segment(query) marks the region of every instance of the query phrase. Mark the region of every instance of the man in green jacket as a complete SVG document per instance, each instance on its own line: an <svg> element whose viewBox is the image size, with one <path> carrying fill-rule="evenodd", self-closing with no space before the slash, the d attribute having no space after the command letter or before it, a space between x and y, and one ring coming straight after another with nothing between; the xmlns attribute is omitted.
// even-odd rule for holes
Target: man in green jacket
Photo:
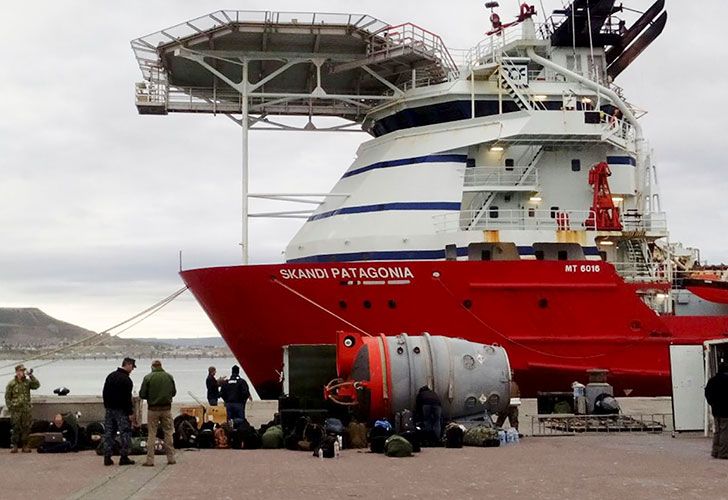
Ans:
<svg viewBox="0 0 728 500"><path fill-rule="evenodd" d="M152 371L144 377L139 394L141 399L147 400L148 410L147 414L148 432L148 447L147 458L143 466L154 466L154 447L158 426L161 425L164 433L164 443L168 464L175 464L173 441L173 422L171 414L171 406L172 400L176 393L174 378L163 370L161 361L155 360L152 364Z"/></svg>
<svg viewBox="0 0 728 500"><path fill-rule="evenodd" d="M33 374L33 369L29 370L26 377L26 368L21 363L15 367L15 377L7 384L5 392L5 404L11 416L12 430L12 446L11 453L17 453L20 446L25 454L32 452L28 446L28 438L30 431L32 421L31 410L31 402L30 391L38 389L40 384Z"/></svg>

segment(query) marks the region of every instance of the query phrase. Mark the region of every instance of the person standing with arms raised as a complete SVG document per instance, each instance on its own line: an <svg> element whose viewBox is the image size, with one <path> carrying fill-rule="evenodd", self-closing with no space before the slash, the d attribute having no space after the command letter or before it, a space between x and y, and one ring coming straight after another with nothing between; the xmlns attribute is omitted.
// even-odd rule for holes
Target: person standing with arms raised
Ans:
<svg viewBox="0 0 728 500"><path fill-rule="evenodd" d="M240 419L245 420L245 407L247 400L252 399L246 380L240 377L240 367L236 365L232 367L230 378L224 381L220 390L220 394L225 403L228 420L233 420Z"/></svg>
<svg viewBox="0 0 728 500"><path fill-rule="evenodd" d="M133 411L132 396L133 382L130 377L131 372L136 368L135 359L127 357L122 360L122 366L107 376L103 389L103 399L106 412L104 427L105 434L104 465L109 466L114 464L112 457L116 432L120 433L120 458L119 465L133 465L135 462L129 458L131 435L131 418L133 418Z"/></svg>
<svg viewBox="0 0 728 500"><path fill-rule="evenodd" d="M216 378L216 369L214 366L210 366L208 370L208 376L206 380L207 398L208 402L210 406L217 406L220 395L220 388L218 382Z"/></svg>
<svg viewBox="0 0 728 500"><path fill-rule="evenodd" d="M154 466L154 455L155 451L154 442L156 438L158 426L161 425L164 435L164 446L167 457L167 463L171 465L176 463L175 459L173 441L173 420L171 414L171 404L176 392L176 388L174 378L162 368L162 361L156 360L151 365L152 371L144 377L140 391L140 398L146 400L148 405L147 419L148 429L148 445L147 458L143 466Z"/></svg>
<svg viewBox="0 0 728 500"><path fill-rule="evenodd" d="M34 377L32 369L28 371L26 377L26 368L21 363L15 367L15 377L7 384L5 392L5 404L11 416L12 430L12 444L11 453L17 453L21 446L23 454L32 452L28 446L28 439L32 422L31 408L32 410L30 391L37 390L40 386L39 381Z"/></svg>

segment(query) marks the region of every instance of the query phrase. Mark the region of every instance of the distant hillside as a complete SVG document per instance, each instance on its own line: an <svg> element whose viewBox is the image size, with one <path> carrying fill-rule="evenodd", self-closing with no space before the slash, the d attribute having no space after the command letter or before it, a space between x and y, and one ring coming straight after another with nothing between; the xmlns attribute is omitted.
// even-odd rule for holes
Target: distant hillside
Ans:
<svg viewBox="0 0 728 500"><path fill-rule="evenodd" d="M55 345L77 340L94 334L94 332L54 318L37 308L0 308L0 343L8 345L31 345L38 346Z"/></svg>
<svg viewBox="0 0 728 500"><path fill-rule="evenodd" d="M173 338L169 339L165 338L136 338L133 340L150 343L171 345L177 347L203 347L222 348L226 347L225 341L220 337L203 337L199 338Z"/></svg>

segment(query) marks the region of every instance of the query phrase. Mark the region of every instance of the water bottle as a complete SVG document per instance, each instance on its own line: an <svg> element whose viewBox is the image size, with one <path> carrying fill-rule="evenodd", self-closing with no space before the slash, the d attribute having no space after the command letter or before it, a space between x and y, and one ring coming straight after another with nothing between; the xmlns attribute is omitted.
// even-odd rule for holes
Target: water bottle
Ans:
<svg viewBox="0 0 728 500"><path fill-rule="evenodd" d="M340 455L340 445L338 439L337 440L334 444L334 450L335 458L337 458L338 459Z"/></svg>
<svg viewBox="0 0 728 500"><path fill-rule="evenodd" d="M323 454L323 450L324 449L320 448L318 450L318 455L320 460L323 461L324 456Z"/></svg>
<svg viewBox="0 0 728 500"><path fill-rule="evenodd" d="M506 433L504 430L499 430L498 432L498 436L501 447L507 444Z"/></svg>

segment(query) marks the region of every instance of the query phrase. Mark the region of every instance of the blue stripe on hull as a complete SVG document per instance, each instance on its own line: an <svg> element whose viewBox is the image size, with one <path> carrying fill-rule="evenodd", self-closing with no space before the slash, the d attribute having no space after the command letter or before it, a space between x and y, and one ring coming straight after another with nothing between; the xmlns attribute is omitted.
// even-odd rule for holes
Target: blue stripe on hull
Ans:
<svg viewBox="0 0 728 500"><path fill-rule="evenodd" d="M287 263L321 263L366 261L409 260L440 260L445 259L446 255L445 250L417 250L377 251L319 255L286 260ZM533 256L534 252L533 248L529 246L518 246L518 252L520 256ZM594 256L599 255L597 247L583 247L585 256ZM462 257L468 255L468 247L457 247L457 256Z"/></svg>
<svg viewBox="0 0 728 500"><path fill-rule="evenodd" d="M388 211L411 211L442 210L455 211L460 210L461 206L460 202L394 202L392 203L386 203L362 206L344 207L336 210L325 212L311 216L307 221L313 221L339 215L365 213Z"/></svg>
<svg viewBox="0 0 728 500"><path fill-rule="evenodd" d="M345 173L342 178L349 177L373 170L387 168L424 163L444 163L448 162L465 163L467 159L467 155L453 154L444 154L440 155L432 155L379 162L355 169Z"/></svg>

